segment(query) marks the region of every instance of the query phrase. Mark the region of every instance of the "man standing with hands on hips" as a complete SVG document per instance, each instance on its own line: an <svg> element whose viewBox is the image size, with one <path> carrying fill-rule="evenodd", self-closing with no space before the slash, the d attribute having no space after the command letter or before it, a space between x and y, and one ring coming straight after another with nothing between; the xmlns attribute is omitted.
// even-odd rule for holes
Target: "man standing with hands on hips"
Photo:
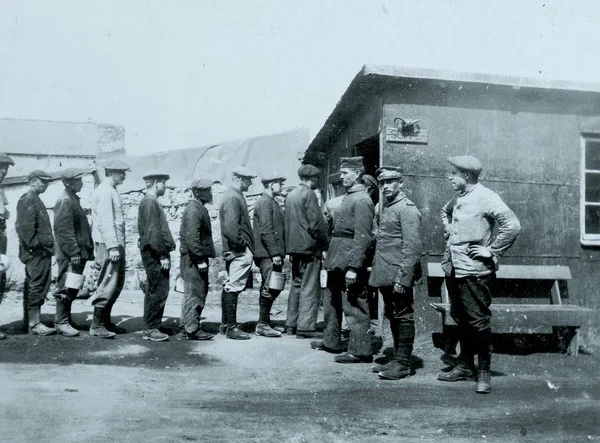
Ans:
<svg viewBox="0 0 600 443"><path fill-rule="evenodd" d="M168 335L159 330L169 292L171 259L170 261L170 253L175 250L175 244L163 209L157 198L164 195L166 190L166 181L171 177L167 174L162 172L155 172L143 176L146 184L146 194L139 204L138 217L139 246L142 260L147 276L147 283L144 301L144 318L145 328L142 339L154 341L164 341L168 339Z"/></svg>
<svg viewBox="0 0 600 443"><path fill-rule="evenodd" d="M123 333L127 331L111 322L111 311L122 290L125 279L125 221L122 200L116 188L123 183L130 168L126 163L120 160L112 160L104 165L106 178L94 191L91 198L92 214L92 233L95 244L95 252L96 262L101 266L95 297L93 301L94 311L90 334L102 338L113 338L116 333Z"/></svg>
<svg viewBox="0 0 600 443"><path fill-rule="evenodd" d="M449 177L452 187L458 194L442 208L441 217L445 232L446 247L442 262L447 287L450 300L450 314L457 324L460 347L459 363L451 372L438 374L438 380L450 382L472 379L475 373L474 354L478 354L478 363L476 392L484 394L491 392L491 379L490 372L492 348L491 311L489 307L497 291L496 282L497 258L512 246L521 230L519 221L513 212L496 193L477 182L482 169L482 163L476 158L467 154L447 159L451 166ZM498 229L496 237L492 238L492 231L497 223Z"/></svg>

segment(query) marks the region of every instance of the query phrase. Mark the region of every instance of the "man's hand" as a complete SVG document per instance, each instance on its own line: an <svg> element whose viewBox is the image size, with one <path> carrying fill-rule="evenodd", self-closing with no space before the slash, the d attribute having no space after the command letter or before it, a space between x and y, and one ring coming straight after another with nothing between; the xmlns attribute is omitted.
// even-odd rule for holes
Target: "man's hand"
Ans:
<svg viewBox="0 0 600 443"><path fill-rule="evenodd" d="M357 281L357 273L353 270L348 270L346 273L345 277L346 285L349 286L356 283Z"/></svg>
<svg viewBox="0 0 600 443"><path fill-rule="evenodd" d="M161 266L163 270L169 270L170 268L170 260L169 258L165 258L160 260Z"/></svg>
<svg viewBox="0 0 600 443"><path fill-rule="evenodd" d="M81 257L79 256L73 256L75 257L71 257L70 262L73 265L79 265L81 262Z"/></svg>
<svg viewBox="0 0 600 443"><path fill-rule="evenodd" d="M118 261L120 257L120 253L118 248L113 248L109 250L109 257L112 262L114 262Z"/></svg>
<svg viewBox="0 0 600 443"><path fill-rule="evenodd" d="M475 245L471 245L470 247L469 245L467 252L470 258L473 259L488 259L492 257L492 254L489 248L484 246Z"/></svg>
<svg viewBox="0 0 600 443"><path fill-rule="evenodd" d="M399 283L395 283L394 286L393 292L395 293L402 294L406 293L408 288Z"/></svg>
<svg viewBox="0 0 600 443"><path fill-rule="evenodd" d="M199 272L204 273L208 272L208 265L206 262L202 262L197 265Z"/></svg>
<svg viewBox="0 0 600 443"><path fill-rule="evenodd" d="M281 266L282 264L282 258L279 256L274 256L273 258L272 256L272 261L273 265L277 266Z"/></svg>

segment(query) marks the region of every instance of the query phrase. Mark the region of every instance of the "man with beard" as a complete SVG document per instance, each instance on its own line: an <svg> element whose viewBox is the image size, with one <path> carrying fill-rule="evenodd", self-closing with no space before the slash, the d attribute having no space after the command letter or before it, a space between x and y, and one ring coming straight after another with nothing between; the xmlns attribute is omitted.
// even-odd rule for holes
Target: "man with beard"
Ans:
<svg viewBox="0 0 600 443"><path fill-rule="evenodd" d="M147 276L147 283L144 301L144 318L145 328L142 339L154 341L164 341L168 339L168 335L159 330L169 292L171 259L170 261L170 253L175 250L175 244L163 209L158 201L158 197L163 196L166 190L166 182L170 177L167 173L155 172L144 176L146 187L146 194L140 203L138 210L138 218L139 246L142 260Z"/></svg>
<svg viewBox="0 0 600 443"><path fill-rule="evenodd" d="M8 201L2 187L0 187L0 254L6 255L7 249L6 222L10 216L10 214L7 208ZM14 161L7 155L3 153L0 153L0 183L4 180L10 166L14 165ZM6 286L6 274L5 270L0 270L0 304L1 304L4 294ZM4 339L7 337L6 333L0 331L0 339Z"/></svg>
<svg viewBox="0 0 600 443"><path fill-rule="evenodd" d="M285 255L285 244L284 221L283 213L279 204L274 198L281 194L282 184L286 178L276 173L272 173L261 177L264 188L263 194L256 201L254 209L253 224L255 247L254 262L260 269L262 280L260 289L259 308L259 319L255 331L257 335L268 337L281 337L281 332L272 327L270 319L270 312L273 304L281 291L269 288L269 280L273 271L281 272Z"/></svg>
<svg viewBox="0 0 600 443"><path fill-rule="evenodd" d="M369 285L378 288L383 297L385 314L389 321L394 345L393 360L385 365L376 365L372 368L373 372L377 372L380 378L396 380L409 376L411 372L411 357L414 344L415 334L413 286L421 277L420 257L422 250L422 244L420 232L421 214L412 201L408 200L402 189L403 183L401 168L383 167L379 169L378 179L385 198L381 215L376 207L375 226L377 230L375 252Z"/></svg>
<svg viewBox="0 0 600 443"><path fill-rule="evenodd" d="M253 260L254 246L254 239L246 202L243 192L247 191L256 175L245 167L238 167L233 170L232 179L232 184L223 194L219 211L219 218L221 227L223 254L226 263L227 279L224 285L222 295L222 320L227 338L237 340L243 340L250 339L250 335L240 330L237 324L237 306L238 296L246 287Z"/></svg>
<svg viewBox="0 0 600 443"><path fill-rule="evenodd" d="M54 248L54 242L52 228L47 210L39 195L45 192L52 177L43 170L35 170L28 175L29 189L26 193L22 195L17 204L17 213L16 228L19 239L19 258L25 265L24 304L26 303L29 332L35 335L45 336L56 333L55 329L45 326L41 321L41 307L44 303L51 281L51 265Z"/></svg>
<svg viewBox="0 0 600 443"><path fill-rule="evenodd" d="M91 229L87 216L81 205L78 194L83 186L82 178L86 171L76 168L68 168L62 172L61 178L65 188L56 203L54 209L54 231L56 243L56 258L58 270L57 280L55 328L59 334L70 337L79 335L79 331L71 324L71 304L77 297L79 289L65 287L66 276L68 272L81 275L84 271L87 261L94 259L94 246L92 238Z"/></svg>
<svg viewBox="0 0 600 443"><path fill-rule="evenodd" d="M130 168L125 162L117 159L110 161L104 165L106 178L94 191L91 198L92 216L92 235L95 242L95 255L97 264L101 267L95 297L93 301L94 311L90 334L100 338L113 338L116 333L125 333L124 329L111 322L111 315L112 309L122 290L125 279L125 221L122 200L116 188L123 183Z"/></svg>
<svg viewBox="0 0 600 443"><path fill-rule="evenodd" d="M346 317L350 330L347 353L335 357L335 361L341 363L372 362L372 347L370 329L370 316L366 288L367 279L366 260L366 253L372 242L372 226L374 214L373 203L361 181L364 170L362 157L341 158L340 175L347 192L333 216L333 231L324 265L328 272L328 290L323 301L324 311L324 333L322 342L312 342L311 347L337 353L342 351L341 333L342 311Z"/></svg>
<svg viewBox="0 0 600 443"><path fill-rule="evenodd" d="M180 270L184 283L184 293L182 305L182 314L181 323L183 327L181 335L189 340L208 340L213 338L214 334L203 331L200 322L202 312L204 308L209 288L209 259L216 257L212 238L211 219L205 204L212 204L212 186L213 182L206 179L196 179L191 184L191 190L193 197L187 205L183 213L180 230L180 249L181 255Z"/></svg>
<svg viewBox="0 0 600 443"><path fill-rule="evenodd" d="M292 281L288 301L286 328L287 334L296 334L297 338L321 338L322 334L316 331L316 325L321 291L319 285L320 258L328 243L327 225L318 203L317 197L314 191L319 184L320 169L312 165L307 164L300 167L298 173L301 183L287 195L285 206L286 253L290 255L292 267Z"/></svg>
<svg viewBox="0 0 600 443"><path fill-rule="evenodd" d="M478 354L478 363L476 392L484 394L491 392L491 377L490 372L492 348L491 311L489 307L496 294L496 274L498 258L511 247L521 230L519 221L514 213L497 194L479 183L478 179L482 169L482 163L476 158L468 154L447 159L451 166L448 178L457 195L442 208L441 217L445 232L446 248L442 262L450 303L450 315L457 324L460 347L459 363L451 372L438 374L438 380L450 382L472 379L475 374L474 355ZM494 228L497 223L497 235L493 237Z"/></svg>

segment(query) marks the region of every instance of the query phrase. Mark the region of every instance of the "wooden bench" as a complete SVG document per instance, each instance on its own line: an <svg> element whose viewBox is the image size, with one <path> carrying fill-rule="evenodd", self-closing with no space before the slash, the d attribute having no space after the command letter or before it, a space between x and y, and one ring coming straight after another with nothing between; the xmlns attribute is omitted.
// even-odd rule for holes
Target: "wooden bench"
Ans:
<svg viewBox="0 0 600 443"><path fill-rule="evenodd" d="M495 333L553 333L560 341L564 336L570 337L567 351L574 357L579 353L579 328L594 314L595 310L563 302L568 298L568 289L567 282L572 278L569 266L547 266L501 265L497 274L498 297L494 299L491 306L492 316L492 328ZM441 302L431 303L432 306L442 314L444 333L456 325L450 314L450 302L444 279L445 275L439 263L428 263L428 273L429 295L441 297Z"/></svg>

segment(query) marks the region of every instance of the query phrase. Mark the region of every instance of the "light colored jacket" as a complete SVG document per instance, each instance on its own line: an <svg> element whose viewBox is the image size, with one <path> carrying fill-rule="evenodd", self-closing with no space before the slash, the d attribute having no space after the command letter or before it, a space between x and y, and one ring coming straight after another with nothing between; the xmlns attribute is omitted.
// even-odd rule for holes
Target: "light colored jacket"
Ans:
<svg viewBox="0 0 600 443"><path fill-rule="evenodd" d="M469 192L462 194L451 200L442 208L441 217L444 226L446 239L446 248L442 263L442 268L448 276L454 269L456 277L488 275L495 271L497 266L497 258L510 248L519 234L521 229L519 221L515 215L496 193L480 184L476 184ZM488 260L473 259L468 256L468 249L470 245L488 246L493 256ZM496 223L499 227L495 239L492 235Z"/></svg>
<svg viewBox="0 0 600 443"><path fill-rule="evenodd" d="M119 246L125 246L125 224L123 206L121 198L116 189L111 186L107 181L103 181L94 191L91 198L92 218L92 235L95 242L105 244L107 249L115 248Z"/></svg>

